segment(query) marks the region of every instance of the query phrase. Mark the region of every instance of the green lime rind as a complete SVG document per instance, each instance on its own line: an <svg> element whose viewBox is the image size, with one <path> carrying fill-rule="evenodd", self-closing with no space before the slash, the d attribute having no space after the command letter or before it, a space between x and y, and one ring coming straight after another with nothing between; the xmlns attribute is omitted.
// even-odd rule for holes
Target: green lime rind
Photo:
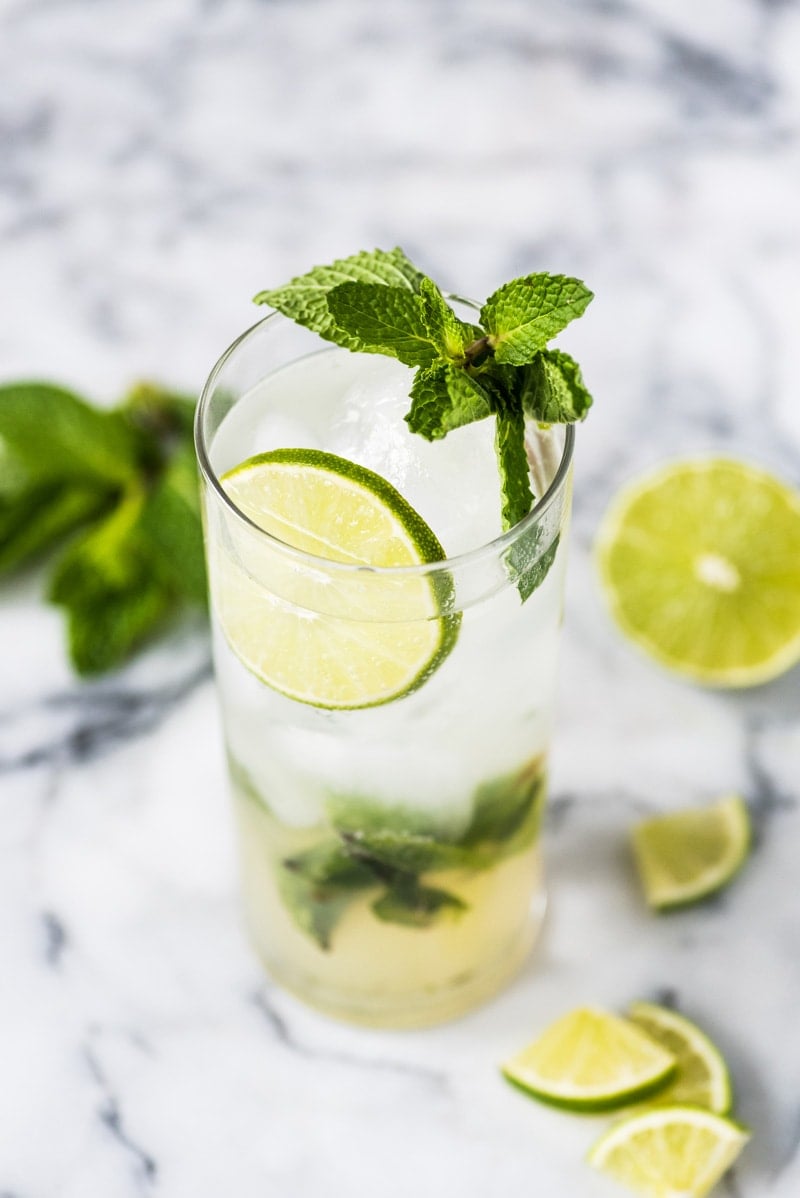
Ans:
<svg viewBox="0 0 800 1198"><path fill-rule="evenodd" d="M632 829L631 840L637 868L647 903L656 913L665 914L681 910L712 896L727 886L739 873L748 858L752 840L752 829L747 805L739 795L731 795L704 809L688 809L641 822ZM724 817L725 826L731 834L726 845L727 852L717 863L698 869L694 880L667 877L669 860L690 861L698 843L698 836L704 815L711 821L721 813ZM682 818L685 822L685 830L681 828Z"/></svg>
<svg viewBox="0 0 800 1198"><path fill-rule="evenodd" d="M718 1048L697 1025L680 1013L653 1003L639 1001L630 1005L626 1017L676 1057L678 1064L676 1076L658 1096L658 1103L700 1106L722 1116L729 1115L733 1107L733 1084L727 1064Z"/></svg>
<svg viewBox="0 0 800 1198"><path fill-rule="evenodd" d="M529 1084L512 1075L506 1066L501 1068L501 1074L514 1088L548 1106L576 1114L601 1114L615 1111L651 1097L661 1091L673 1077L677 1069L677 1064L671 1064L666 1070L651 1081L606 1097L581 1100L564 1098L536 1089Z"/></svg>
<svg viewBox="0 0 800 1198"><path fill-rule="evenodd" d="M679 1194L688 1198L705 1198L733 1164L750 1138L750 1129L737 1121L689 1103L655 1108L620 1119L597 1140L586 1155L587 1162L600 1172L628 1187L643 1198L662 1198L669 1194ZM704 1145L681 1144L680 1128L705 1137ZM648 1152L647 1138L652 1133ZM634 1143L639 1138L638 1150Z"/></svg>
<svg viewBox="0 0 800 1198"><path fill-rule="evenodd" d="M222 483L243 476L261 466L290 465L330 474L362 489L374 502L375 498L387 509L414 549L419 561L400 567L363 564L366 571L397 570L402 577L405 570L411 576L415 567L446 561L445 550L431 528L394 486L376 472L340 456L316 449L298 448L281 448L250 457L221 476ZM428 618L439 626L438 642L431 648L418 671L397 690L377 696L371 695L362 702L328 700L322 694L312 697L277 684L275 679L268 677L237 648L236 639L225 629L227 639L239 659L252 674L272 689L295 701L324 710L357 710L380 706L402 699L415 692L436 672L452 651L458 639L462 616L455 609L455 585L451 574L444 567L426 579L438 614ZM315 556L284 541L289 547L311 558ZM336 559L321 558L328 565Z"/></svg>

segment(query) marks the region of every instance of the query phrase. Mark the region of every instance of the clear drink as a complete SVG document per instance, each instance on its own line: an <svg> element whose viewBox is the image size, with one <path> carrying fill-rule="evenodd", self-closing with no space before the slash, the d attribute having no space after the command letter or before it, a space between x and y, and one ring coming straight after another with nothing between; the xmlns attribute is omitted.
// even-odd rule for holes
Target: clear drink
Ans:
<svg viewBox="0 0 800 1198"><path fill-rule="evenodd" d="M205 389L198 418L216 667L240 838L246 918L254 943L270 974L302 999L336 1016L373 1025L404 1026L448 1019L492 993L517 969L534 941L545 910L539 837L562 605L573 429L528 430L527 442L537 504L527 520L502 536L490 420L459 429L431 446L403 424L412 372L390 359L333 348L281 317L272 315L239 340L218 364ZM396 486L437 535L448 555L445 561L412 567L373 570L293 548L250 523L225 492L227 472L254 455L286 446L330 451L376 471ZM426 677L391 701L339 709L293 698L254 670L252 644L282 619L278 657L302 661L310 635L336 647L379 633L400 646L424 622L441 627L446 647ZM422 614L410 599L422 579L440 608Z"/></svg>

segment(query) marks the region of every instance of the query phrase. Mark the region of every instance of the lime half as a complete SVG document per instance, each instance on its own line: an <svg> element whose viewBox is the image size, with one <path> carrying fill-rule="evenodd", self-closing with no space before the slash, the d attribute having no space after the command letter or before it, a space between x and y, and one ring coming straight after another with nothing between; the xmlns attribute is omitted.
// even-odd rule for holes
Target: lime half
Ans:
<svg viewBox="0 0 800 1198"><path fill-rule="evenodd" d="M399 698L420 686L442 662L455 643L460 617L444 613L449 599L446 575L417 573L382 575L369 567L409 567L444 560L445 552L431 529L391 484L372 471L334 455L310 449L282 449L252 457L223 476L221 483L230 500L255 524L286 545L330 562L362 567L360 571L335 571L289 559L277 548L243 528L230 530L232 551L210 541L216 560L214 600L227 640L241 661L267 685L294 699L319 707L349 709L375 706Z"/></svg>
<svg viewBox="0 0 800 1198"><path fill-rule="evenodd" d="M596 548L602 582L613 615L626 634L665 666L704 683L733 687L757 684L779 675L800 659L800 496L768 473L735 460L713 458L672 463L626 488L612 505L602 524Z"/></svg>
<svg viewBox="0 0 800 1198"><path fill-rule="evenodd" d="M747 806L739 796L731 795L703 808L687 809L644 821L634 827L631 834L636 864L648 904L660 910L688 904L710 895L728 883L738 871L747 857L750 841L750 823Z"/></svg>
<svg viewBox="0 0 800 1198"><path fill-rule="evenodd" d="M649 1002L636 1002L628 1009L628 1018L676 1057L678 1064L677 1075L654 1100L659 1104L689 1104L702 1107L720 1115L728 1114L732 1106L732 1087L728 1068L720 1052L707 1036L691 1021L674 1011Z"/></svg>
<svg viewBox="0 0 800 1198"><path fill-rule="evenodd" d="M632 1116L617 1123L593 1146L588 1158L592 1165L644 1198L705 1198L737 1158L749 1137L746 1130L731 1120L695 1107L685 1106L668 1106Z"/></svg>
<svg viewBox="0 0 800 1198"><path fill-rule="evenodd" d="M541 1037L504 1065L502 1071L507 1080L541 1101L578 1112L587 1112L613 1109L653 1092L665 1084L676 1068L675 1057L641 1030L617 1016L591 1008L582 1008L568 1014L549 1027Z"/></svg>

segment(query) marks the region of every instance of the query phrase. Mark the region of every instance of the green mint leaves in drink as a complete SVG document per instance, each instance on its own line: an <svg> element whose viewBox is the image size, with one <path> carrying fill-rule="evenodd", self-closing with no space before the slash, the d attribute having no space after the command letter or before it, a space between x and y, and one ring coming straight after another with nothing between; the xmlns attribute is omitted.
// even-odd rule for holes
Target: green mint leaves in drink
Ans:
<svg viewBox="0 0 800 1198"><path fill-rule="evenodd" d="M539 272L505 283L486 300L475 324L460 320L439 289L399 250L363 252L310 271L282 287L258 293L254 302L267 304L326 339L352 351L390 355L416 371L410 392L411 405L406 420L411 431L433 442L460 426L495 416L495 449L500 477L502 529L509 530L529 513L534 502L525 439L526 420L542 424L571 423L584 418L592 402L577 363L565 352L548 348L549 342L586 309L593 295L579 279Z"/></svg>
<svg viewBox="0 0 800 1198"><path fill-rule="evenodd" d="M111 411L101 411L73 392L49 383L21 381L0 385L0 576L10 574L47 553L55 554L47 585L49 599L65 611L70 658L78 674L99 674L123 662L186 604L205 605L206 587L196 468L192 444L193 400L149 383L138 384Z"/></svg>

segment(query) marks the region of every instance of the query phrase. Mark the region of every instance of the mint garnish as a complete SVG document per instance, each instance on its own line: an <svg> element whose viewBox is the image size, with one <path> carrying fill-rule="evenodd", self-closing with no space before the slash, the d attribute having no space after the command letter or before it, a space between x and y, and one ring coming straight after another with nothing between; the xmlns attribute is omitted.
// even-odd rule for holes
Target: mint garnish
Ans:
<svg viewBox="0 0 800 1198"><path fill-rule="evenodd" d="M22 382L0 385L0 573L8 573L71 537L57 556L49 581L49 598L66 610L70 656L79 674L91 675L118 666L185 602L205 603L205 578L196 469L191 439L194 401L150 384L139 384L112 411L100 411L70 391L48 383Z"/></svg>
<svg viewBox="0 0 800 1198"><path fill-rule="evenodd" d="M494 415L496 419L495 447L501 483L501 511L504 531L514 526L529 512L534 501L525 441L525 419L543 424L570 423L584 418L592 401L576 362L564 352L547 349L549 341L584 312L593 295L579 279L537 272L504 284L484 302L477 325L460 320L434 282L421 273L399 249L364 252L312 270L281 288L258 293L254 302L269 304L290 318L349 350L387 354L418 370L410 390L411 406L406 418L410 430L432 441L443 437L455 428Z"/></svg>

